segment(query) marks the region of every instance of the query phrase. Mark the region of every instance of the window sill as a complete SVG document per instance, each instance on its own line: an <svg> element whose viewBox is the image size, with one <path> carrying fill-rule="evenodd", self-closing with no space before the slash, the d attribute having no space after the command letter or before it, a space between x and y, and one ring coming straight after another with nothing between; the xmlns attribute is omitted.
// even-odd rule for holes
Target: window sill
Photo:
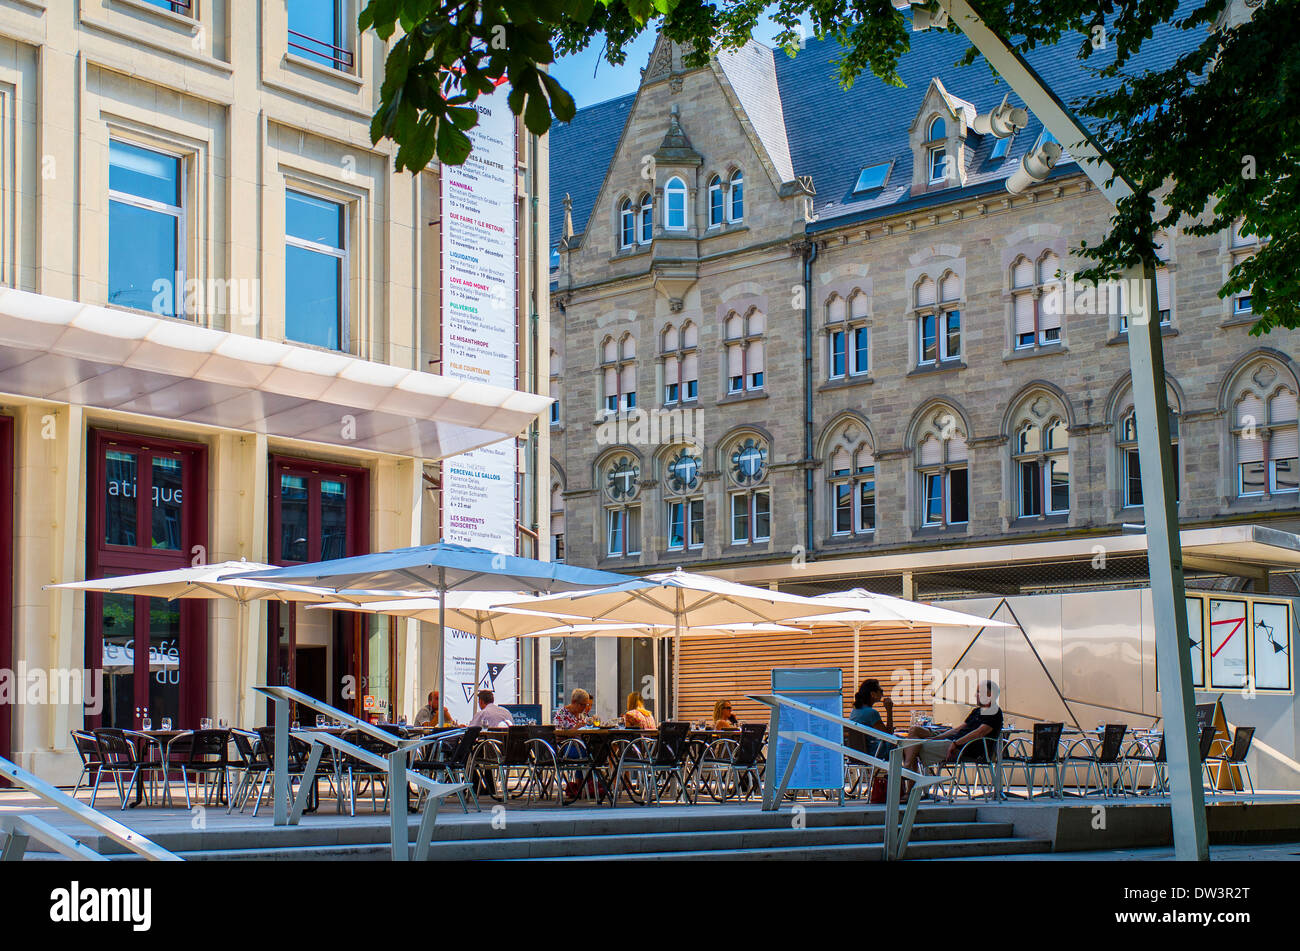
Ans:
<svg viewBox="0 0 1300 951"><path fill-rule="evenodd" d="M359 90L364 84L364 80L357 76L354 71L338 69L326 66L315 61L289 52L284 52L282 60L282 65L312 72L322 77L337 80L341 80ZM353 70L355 69L355 54Z"/></svg>
<svg viewBox="0 0 1300 951"><path fill-rule="evenodd" d="M868 374L833 379L824 383L818 388L817 392L823 392L874 384L874 378Z"/></svg>
<svg viewBox="0 0 1300 951"><path fill-rule="evenodd" d="M827 549L838 549L871 544L875 541L875 531L866 531L857 533L832 535L823 539L822 546Z"/></svg>
<svg viewBox="0 0 1300 951"><path fill-rule="evenodd" d="M908 377L966 369L967 365L960 359L942 361L936 364L919 365L907 374Z"/></svg>
<svg viewBox="0 0 1300 951"><path fill-rule="evenodd" d="M758 550L770 546L770 538L756 539L750 542L744 542L732 541L728 543L724 550L724 554L743 554L747 552Z"/></svg>
<svg viewBox="0 0 1300 951"><path fill-rule="evenodd" d="M1108 346L1119 345L1126 345L1128 341L1128 330L1116 332L1106 342ZM1179 331L1171 325L1161 325L1161 331L1162 337L1170 337L1179 335Z"/></svg>
<svg viewBox="0 0 1300 951"><path fill-rule="evenodd" d="M666 402L661 404L661 409L666 411L671 410L686 410L699 408L699 400L697 396L696 398L675 401L670 403Z"/></svg>
<svg viewBox="0 0 1300 951"><path fill-rule="evenodd" d="M1246 512L1265 512L1272 511L1282 508L1293 508L1300 504L1300 494L1293 492L1276 492L1262 495L1238 496L1228 498L1226 507L1229 511Z"/></svg>
<svg viewBox="0 0 1300 951"><path fill-rule="evenodd" d="M921 526L913 530L913 537L921 539L942 537L965 536L969 534L969 522L957 525L929 526Z"/></svg>
<svg viewBox="0 0 1300 951"><path fill-rule="evenodd" d="M1003 361L1007 362L1068 353L1070 349L1062 343L1054 343L1012 350L1004 354Z"/></svg>
<svg viewBox="0 0 1300 951"><path fill-rule="evenodd" d="M592 423L593 427L599 427L609 422L628 421L632 420L635 414L642 412L639 408L630 410L626 410L615 412L598 412L598 416Z"/></svg>
<svg viewBox="0 0 1300 951"><path fill-rule="evenodd" d="M746 232L750 230L747 224L743 222L727 222L720 225L712 225L707 228L704 234L700 235L701 239L705 239ZM675 232L672 234L679 235L686 234L683 232Z"/></svg>
<svg viewBox="0 0 1300 951"><path fill-rule="evenodd" d="M716 405L723 405L744 402L769 398L767 392L760 390L755 391L746 391L730 394L718 400Z"/></svg>
<svg viewBox="0 0 1300 951"><path fill-rule="evenodd" d="M1223 328L1250 327L1256 323L1258 318L1252 313L1246 314L1233 314L1219 324Z"/></svg>
<svg viewBox="0 0 1300 951"><path fill-rule="evenodd" d="M1012 521L1012 528L1022 530L1027 530L1068 525L1070 516L1068 512L1043 515L1019 516Z"/></svg>
<svg viewBox="0 0 1300 951"><path fill-rule="evenodd" d="M638 244L628 247L619 247L609 259L610 262L633 258L642 254L650 254L652 247L652 243Z"/></svg>

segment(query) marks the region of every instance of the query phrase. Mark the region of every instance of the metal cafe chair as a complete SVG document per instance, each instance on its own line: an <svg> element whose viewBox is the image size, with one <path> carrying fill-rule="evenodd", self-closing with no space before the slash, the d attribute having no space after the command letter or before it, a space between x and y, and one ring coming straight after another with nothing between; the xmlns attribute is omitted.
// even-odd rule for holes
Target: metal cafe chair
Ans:
<svg viewBox="0 0 1300 951"><path fill-rule="evenodd" d="M99 747L93 734L88 731L74 730L70 732L82 764L82 770L72 793L74 799L83 783L96 778L103 762Z"/></svg>
<svg viewBox="0 0 1300 951"><path fill-rule="evenodd" d="M1250 726L1240 726L1234 731L1232 744L1229 750L1218 755L1207 757L1205 761L1208 768L1212 764L1217 765L1220 777L1223 770L1229 768L1238 768L1243 771L1251 794L1255 792L1252 779L1246 759L1251 746L1256 727Z"/></svg>
<svg viewBox="0 0 1300 951"><path fill-rule="evenodd" d="M1053 782L1050 795L1057 797L1061 795L1062 780L1061 739L1064 723L1040 723L1034 723L1030 749L1025 752L1023 739L1012 740L996 766L1003 774L1017 770L1023 771L1026 783L1026 799L1034 798L1034 778L1038 771L1051 771ZM1002 783L1004 789L1006 784L1004 777Z"/></svg>
<svg viewBox="0 0 1300 951"><path fill-rule="evenodd" d="M206 804L214 791L218 793L218 801L223 790L228 802L230 793L229 759L230 729L194 730L189 738L188 754L180 763L187 810L190 808L189 778L192 771L197 778L202 775Z"/></svg>
<svg viewBox="0 0 1300 951"><path fill-rule="evenodd" d="M718 803L738 796L747 801L756 792L761 790L762 751L767 725L760 723L742 725L739 740L727 737L716 739L708 745L698 763L695 772L697 797L701 789Z"/></svg>
<svg viewBox="0 0 1300 951"><path fill-rule="evenodd" d="M936 794L941 796L944 785L948 790L947 799L951 802L955 800L958 789L963 789L966 799L974 799L977 794L974 790L979 787L979 796L992 800L996 787L994 772L996 768L996 747L1002 741L1001 734L992 734L959 747L955 761L937 764L936 769L950 772L947 781L935 787Z"/></svg>
<svg viewBox="0 0 1300 951"><path fill-rule="evenodd" d="M539 801L550 796L550 789L554 783L556 802L562 806L565 798L564 786L561 781L561 770L558 751L558 741L555 725L526 725L528 739L525 744L528 748L531 761L531 789L536 789Z"/></svg>
<svg viewBox="0 0 1300 951"><path fill-rule="evenodd" d="M1127 768L1123 746L1128 730L1127 724L1106 724L1103 729L1099 748L1094 752L1092 737L1082 737L1072 745L1062 761L1062 768L1075 768L1075 794L1083 795L1128 793L1123 783L1123 777ZM1078 765L1082 765L1086 768L1084 790L1078 794ZM1081 745L1090 752L1079 754L1074 753ZM1095 786L1091 781L1094 772L1097 778Z"/></svg>
<svg viewBox="0 0 1300 951"><path fill-rule="evenodd" d="M469 782L470 761L482 731L481 725L467 728L452 739L427 744L411 765L417 772L426 774L432 779L450 783L469 783L468 791L473 800L477 811L481 811L473 782ZM468 814L468 806L463 791L457 794L464 811ZM427 791L421 788L421 802Z"/></svg>
<svg viewBox="0 0 1300 951"><path fill-rule="evenodd" d="M644 737L632 740L623 749L616 768L612 804L616 805L618 792L625 776L634 775L642 781L642 789L647 790L644 795L657 803L670 783L675 783L677 793L674 801L679 803L684 796L688 803L693 803L692 793L686 779L689 751L688 739L690 724L685 722L660 723L657 740Z"/></svg>
<svg viewBox="0 0 1300 951"><path fill-rule="evenodd" d="M288 753L288 783L291 789L296 779L300 784L305 770L310 745L291 735ZM275 727L259 727L255 730L258 736L261 754L269 765L275 763ZM256 817L269 781L274 783L274 769L268 768L263 773L252 815Z"/></svg>
<svg viewBox="0 0 1300 951"><path fill-rule="evenodd" d="M379 792L382 786L384 805L387 809L389 793L386 770L344 753L339 760L339 772L346 775L350 816L356 816L355 812L359 780L364 780L369 791L372 804L372 811L379 811ZM342 740L386 759L395 746L360 730L351 729L343 733Z"/></svg>
<svg viewBox="0 0 1300 951"><path fill-rule="evenodd" d="M1135 739L1125 755L1125 761L1129 769L1131 794L1152 795L1167 795L1169 790L1165 742L1164 735L1160 733L1158 745L1154 751L1151 747L1154 736L1150 735ZM1142 767L1150 764L1152 771L1152 784L1139 792L1139 783Z"/></svg>
<svg viewBox="0 0 1300 951"><path fill-rule="evenodd" d="M235 745L238 759L230 763L230 769L237 771L239 775L239 781L229 799L227 807L227 814L231 813L236 805L240 806L241 815L254 785L272 766L263 754L259 739L256 734L237 729L231 729L231 738Z"/></svg>
<svg viewBox="0 0 1300 951"><path fill-rule="evenodd" d="M570 737L557 740L558 767L565 795L562 804L569 805L578 801L585 795L590 795L598 804L610 795L609 762L617 759L625 745L634 741L612 733L594 732L582 738ZM639 803L639 788L628 794Z"/></svg>
<svg viewBox="0 0 1300 951"><path fill-rule="evenodd" d="M504 742L491 737L483 739L476 749L473 758L471 772L477 782L481 782L492 798L504 803L528 795L526 802L530 802L534 779L532 751L528 743L529 735L527 725L508 726Z"/></svg>
<svg viewBox="0 0 1300 951"><path fill-rule="evenodd" d="M100 782L106 774L113 778L119 794L122 811L127 808L130 790L142 772L163 770L165 779L165 765L149 757L147 753L140 755L139 748L147 748L148 739L146 735L119 729L98 729L93 731L99 750L101 762L92 791L90 804L93 809ZM123 776L128 777L125 786L122 781Z"/></svg>

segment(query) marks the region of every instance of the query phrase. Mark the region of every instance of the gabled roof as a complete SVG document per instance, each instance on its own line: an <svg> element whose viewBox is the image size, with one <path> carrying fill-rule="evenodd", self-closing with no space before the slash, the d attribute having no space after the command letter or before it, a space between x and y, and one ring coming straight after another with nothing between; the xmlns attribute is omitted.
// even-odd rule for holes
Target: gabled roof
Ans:
<svg viewBox="0 0 1300 951"><path fill-rule="evenodd" d="M911 34L911 50L900 58L899 73L906 87L892 87L865 73L847 90L838 86L834 62L842 51L835 41L810 39L794 58L754 42L737 51L723 52L717 62L774 169L784 181L810 175L816 192L814 231L902 210L950 201L961 195L998 191L1042 133L1042 123L1031 114L1029 126L1015 137L1004 159L991 159L996 138L969 133L967 185L914 197L910 195L913 160L907 134L935 79L953 110L972 122L975 113L998 105L1009 88L982 62L965 68L955 65L969 45L963 35L939 31ZM575 228L584 230L636 96L631 95L580 110L572 123L553 126L551 134L551 245L558 243L563 220L562 195L572 193ZM1076 58L1083 36L1069 33L1059 44L1030 50L1024 57L1066 104L1074 106L1101 87L1093 71L1113 61L1114 47L1097 51L1085 65ZM1158 27L1139 60L1127 69L1162 68L1203 38L1199 30L1182 31L1166 24ZM884 188L854 195L853 188L863 167L892 162L892 169ZM694 146L708 154L708 143L697 134ZM1077 165L1058 166L1058 175L1077 170ZM1011 105L1024 105L1013 93Z"/></svg>

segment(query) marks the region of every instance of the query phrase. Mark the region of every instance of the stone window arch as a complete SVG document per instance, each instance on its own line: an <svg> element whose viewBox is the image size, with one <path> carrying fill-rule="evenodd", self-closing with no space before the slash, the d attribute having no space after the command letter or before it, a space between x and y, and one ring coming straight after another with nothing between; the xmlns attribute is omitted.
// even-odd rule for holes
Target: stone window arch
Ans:
<svg viewBox="0 0 1300 951"><path fill-rule="evenodd" d="M606 453L599 462L597 468L603 509L605 534L604 551L608 557L625 557L639 554L641 550L641 506L640 501L641 479L640 460L629 450L619 448Z"/></svg>
<svg viewBox="0 0 1300 951"><path fill-rule="evenodd" d="M836 538L873 535L876 525L876 494L874 448L867 432L854 420L846 420L835 428L828 443L824 462L828 495L829 534Z"/></svg>
<svg viewBox="0 0 1300 951"><path fill-rule="evenodd" d="M944 403L928 409L916 435L914 462L920 503L920 523L923 528L941 528L951 526L965 526L969 523L970 489L968 462L967 432L960 414Z"/></svg>
<svg viewBox="0 0 1300 951"><path fill-rule="evenodd" d="M769 484L769 445L763 437L752 433L743 433L728 441L722 449L722 461L729 487L728 496L729 534L731 545L742 545L770 541L771 503Z"/></svg>
<svg viewBox="0 0 1300 951"><path fill-rule="evenodd" d="M1013 472L1012 486L1017 517L1025 519L1069 514L1071 493L1068 418L1065 408L1054 394L1038 391L1023 398L1012 415L1009 431Z"/></svg>
<svg viewBox="0 0 1300 951"><path fill-rule="evenodd" d="M1264 357L1243 367L1235 376L1229 391L1229 419L1233 457L1232 494L1239 498L1263 497L1297 492L1300 475L1300 447L1297 426L1297 389L1295 379L1287 369L1274 360Z"/></svg>
<svg viewBox="0 0 1300 951"><path fill-rule="evenodd" d="M703 548L705 531L702 455L696 446L678 443L661 454L662 472L660 483L663 487L667 533L667 551L699 550Z"/></svg>

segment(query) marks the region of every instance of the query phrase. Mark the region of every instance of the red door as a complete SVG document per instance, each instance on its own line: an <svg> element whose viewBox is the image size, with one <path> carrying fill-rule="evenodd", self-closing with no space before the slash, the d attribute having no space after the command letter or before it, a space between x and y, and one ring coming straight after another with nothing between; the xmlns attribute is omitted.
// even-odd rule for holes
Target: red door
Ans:
<svg viewBox="0 0 1300 951"><path fill-rule="evenodd" d="M96 578L181 568L207 561L207 455L205 446L131 434L91 431L87 576ZM170 600L119 594L90 594L86 602L86 666L101 673L100 709L88 711L87 722L104 727L139 728L147 717L156 729L167 718L177 727L195 727L207 701L206 666L207 601L199 600Z"/></svg>

